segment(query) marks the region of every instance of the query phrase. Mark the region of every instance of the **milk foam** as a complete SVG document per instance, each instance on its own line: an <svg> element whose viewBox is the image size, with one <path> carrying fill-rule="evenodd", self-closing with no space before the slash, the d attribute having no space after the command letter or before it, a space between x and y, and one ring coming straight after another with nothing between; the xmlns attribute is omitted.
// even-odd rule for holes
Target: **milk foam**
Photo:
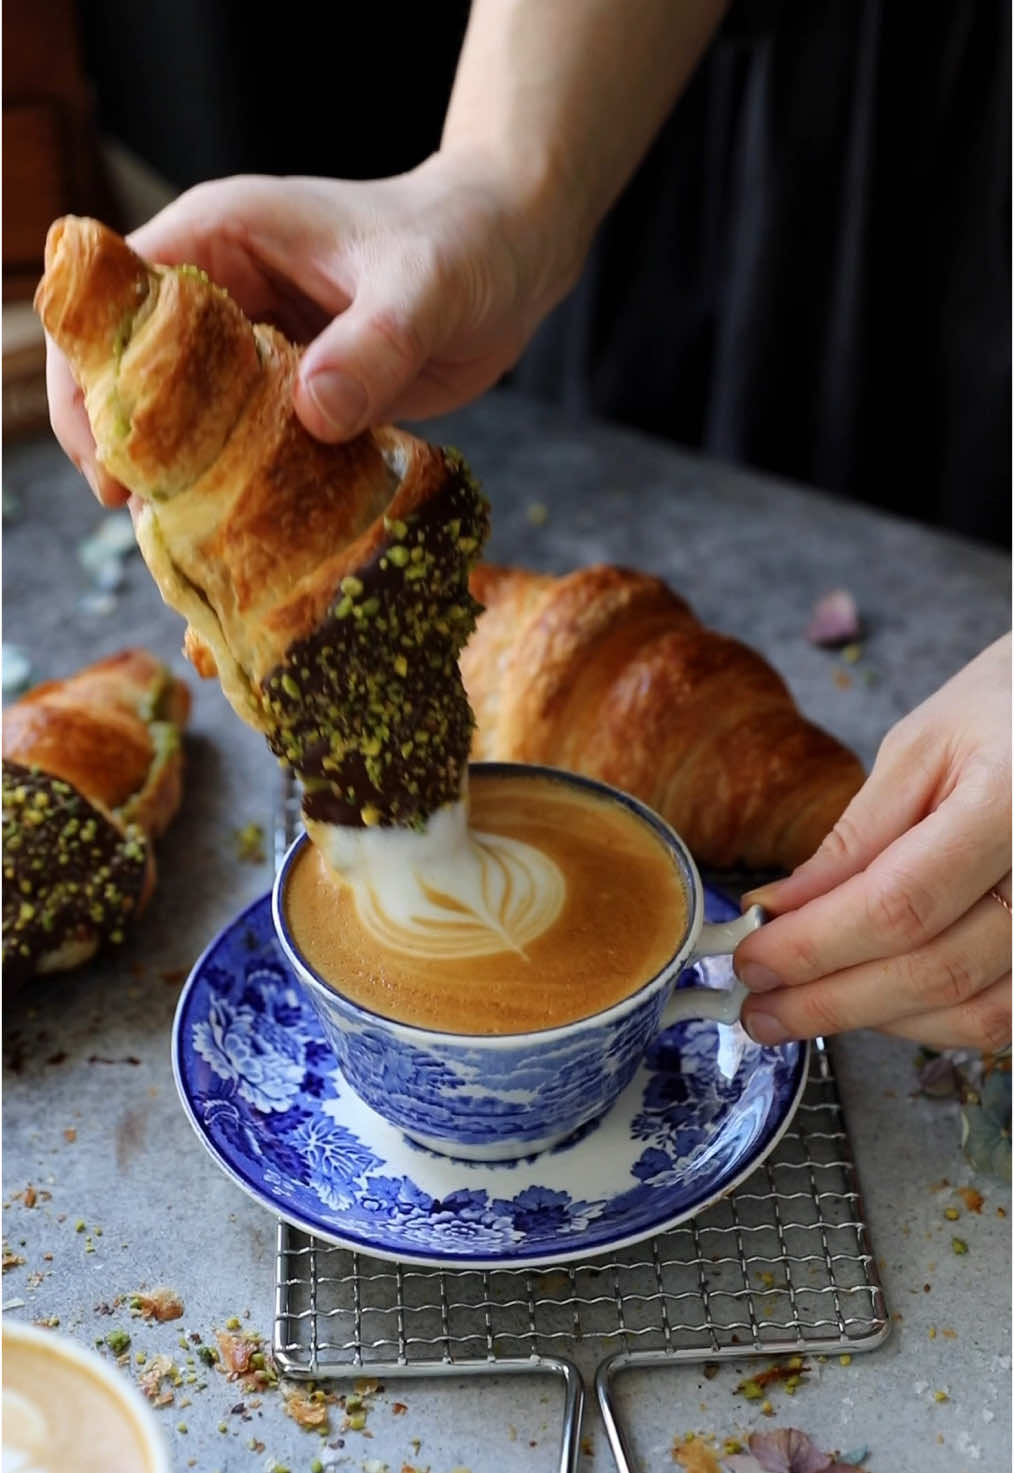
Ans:
<svg viewBox="0 0 1014 1473"><path fill-rule="evenodd" d="M553 923L563 906L566 887L562 871L548 855L523 841L470 829L466 800L437 809L421 832L399 827L351 828L308 821L307 832L330 868L352 887L360 921L383 947L430 959L481 957L510 950L524 956L526 947Z"/></svg>
<svg viewBox="0 0 1014 1473"><path fill-rule="evenodd" d="M47 1449L52 1442L44 1410L37 1402L13 1388L5 1387L2 1396L3 1437L2 1446L2 1466L5 1473L54 1473L47 1456Z"/></svg>

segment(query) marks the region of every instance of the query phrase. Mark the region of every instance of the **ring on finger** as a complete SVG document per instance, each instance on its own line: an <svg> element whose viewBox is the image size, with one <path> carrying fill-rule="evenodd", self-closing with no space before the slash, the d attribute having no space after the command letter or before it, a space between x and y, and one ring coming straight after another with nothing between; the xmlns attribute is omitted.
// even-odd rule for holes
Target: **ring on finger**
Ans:
<svg viewBox="0 0 1014 1473"><path fill-rule="evenodd" d="M1010 890L1010 874L1006 877L988 891L988 895L993 899L1010 915L1012 914L1012 906L1011 901L1004 893L1003 887L1006 886Z"/></svg>

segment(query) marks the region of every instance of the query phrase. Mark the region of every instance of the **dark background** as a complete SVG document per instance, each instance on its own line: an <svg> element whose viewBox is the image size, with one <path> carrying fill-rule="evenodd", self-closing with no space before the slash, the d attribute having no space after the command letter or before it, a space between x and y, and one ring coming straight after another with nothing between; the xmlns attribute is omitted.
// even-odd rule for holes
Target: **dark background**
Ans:
<svg viewBox="0 0 1014 1473"><path fill-rule="evenodd" d="M531 393L560 402L576 416L596 412L708 451L1007 546L1010 542L1010 11L994 0L907 6L885 0L743 0L735 4L684 95L600 232L579 287L545 323L510 379ZM77 0L82 51L101 130L118 138L179 188L239 170L374 178L411 168L436 147L469 6L462 0L423 5L290 4L266 9L215 0Z"/></svg>

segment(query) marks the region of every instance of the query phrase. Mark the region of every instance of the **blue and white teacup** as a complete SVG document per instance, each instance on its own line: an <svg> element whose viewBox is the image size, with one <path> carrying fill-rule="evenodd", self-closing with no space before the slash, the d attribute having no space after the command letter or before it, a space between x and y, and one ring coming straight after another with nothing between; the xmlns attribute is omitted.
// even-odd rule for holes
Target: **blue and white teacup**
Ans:
<svg viewBox="0 0 1014 1473"><path fill-rule="evenodd" d="M481 763L471 769L500 776L545 776L621 804L652 831L670 853L685 886L688 917L666 966L630 996L596 1014L547 1029L507 1035L461 1035L392 1020L348 999L322 979L301 953L287 922L284 901L287 880L308 839L304 833L291 845L276 875L272 898L273 924L286 958L316 1012L346 1080L366 1104L416 1142L439 1153L479 1161L509 1160L547 1150L608 1109L633 1077L649 1045L661 1031L686 1018L706 1018L729 1024L737 1022L747 990L736 978L729 989L675 986L682 972L703 957L731 955L741 940L766 919L758 905L731 922L706 923L700 874L684 841L652 809L633 797L596 780L555 769L526 764Z"/></svg>

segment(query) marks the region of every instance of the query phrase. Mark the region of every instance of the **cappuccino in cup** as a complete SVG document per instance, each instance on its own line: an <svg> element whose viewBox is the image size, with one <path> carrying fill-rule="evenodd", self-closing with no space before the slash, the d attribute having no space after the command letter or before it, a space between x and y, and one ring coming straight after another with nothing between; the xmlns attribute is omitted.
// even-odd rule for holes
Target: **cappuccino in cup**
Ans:
<svg viewBox="0 0 1014 1473"><path fill-rule="evenodd" d="M694 1016L734 1024L747 991L737 982L724 989L681 985L682 971L703 956L726 955L764 918L757 906L732 923L707 923L700 875L683 841L656 813L630 795L570 772L518 763L476 763L469 768L470 800L438 810L422 829L346 829L309 823L276 872L271 912L281 952L316 1013L345 1080L368 1107L417 1143L435 1151L482 1162L511 1159L550 1148L607 1110L633 1077L649 1044L670 1024Z"/></svg>
<svg viewBox="0 0 1014 1473"><path fill-rule="evenodd" d="M170 1473L166 1447L149 1408L122 1371L71 1339L40 1328L5 1319L2 1331L2 1464L4 1473L155 1473Z"/></svg>
<svg viewBox="0 0 1014 1473"><path fill-rule="evenodd" d="M324 841L306 847L289 876L284 903L288 926L305 959L324 982L361 1007L390 1019L429 1029L468 1035L514 1034L555 1027L597 1013L628 997L665 968L687 928L688 900L683 877L664 841L625 806L593 790L580 789L538 772L528 777L478 770L471 775L467 829L464 810L436 814L427 835L386 830L356 833L360 849L374 843L377 858L357 856L336 876Z"/></svg>

